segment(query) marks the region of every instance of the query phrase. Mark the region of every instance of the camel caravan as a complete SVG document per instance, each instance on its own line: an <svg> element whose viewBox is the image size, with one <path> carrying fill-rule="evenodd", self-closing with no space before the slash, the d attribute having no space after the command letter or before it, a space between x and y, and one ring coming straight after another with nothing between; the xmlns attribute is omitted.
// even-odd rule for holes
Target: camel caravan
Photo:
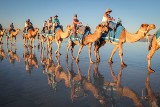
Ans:
<svg viewBox="0 0 160 107"><path fill-rule="evenodd" d="M33 25L30 19L26 20L25 25L23 32L24 46L30 46L33 48L35 47L34 43L37 36L38 37L38 41L41 46L41 47L45 47L45 43L48 50L48 51L52 51L52 42L54 42L57 44L57 48L54 53L59 56L61 55L60 51L61 45L64 39L68 39L68 44L66 48L66 58L67 60L69 56L68 53L71 48L71 53L73 61L74 60L76 60L76 62L79 62L79 57L82 50L84 46L88 46L88 51L89 61L90 63L99 62L100 60L100 56L99 49L107 43L113 44L115 46L114 47L110 56L108 60L109 65L110 64L114 63L112 59L117 50L119 50L120 63L122 67L128 66L124 63L123 58L123 44L127 42L131 43L136 42L142 39L147 37L149 32L157 27L153 24L142 24L136 33L129 33L126 28L122 25L122 20L118 19L116 23L114 18L109 15L113 11L107 8L102 18L102 22L96 26L95 30L92 34L90 26L86 25L86 26L82 24L83 23L78 20L78 17L76 13L73 17L72 23L71 25L67 25L65 29L63 31L63 27L61 24L59 18L58 20L58 15L55 15L53 19L51 17L43 23L43 27L41 32L39 32L39 28L33 27ZM159 34L160 30L158 30L156 34L152 36L152 39L150 45L150 50L148 56L147 55L148 61L148 71L153 72L155 71L150 67L151 65L151 59L154 53L159 49L160 45L160 41L159 37L160 33ZM2 25L0 25L0 43L3 43L2 39L4 34L6 34L6 39L8 44L8 39L10 39L12 45L13 39L14 38L15 39L14 43L16 43L16 38L20 30L21 29L14 29L14 27L13 23L12 23L9 30L2 29ZM79 49L76 57L75 58L73 54L74 52L74 47L79 44ZM91 55L92 44L94 44L94 51L95 61L92 60Z"/></svg>

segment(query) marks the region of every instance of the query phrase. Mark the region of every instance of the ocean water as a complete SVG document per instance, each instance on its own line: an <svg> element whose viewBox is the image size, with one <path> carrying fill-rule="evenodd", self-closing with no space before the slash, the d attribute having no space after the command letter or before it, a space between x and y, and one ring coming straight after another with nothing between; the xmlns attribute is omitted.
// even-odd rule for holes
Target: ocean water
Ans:
<svg viewBox="0 0 160 107"><path fill-rule="evenodd" d="M160 62L159 58L160 50L157 51L153 57L151 66L156 72L149 74L147 70L147 64L148 44L145 42L125 43L123 46L123 57L124 61L128 66L121 69L119 55L117 51L113 58L113 64L111 65L108 64L108 60L113 48L113 45L107 44L100 49L101 60L99 63L89 64L88 52L88 48L84 47L80 55L78 64L71 57L70 50L68 60L66 60L66 54L67 40L64 40L61 46L60 50L62 55L59 57L53 54L57 47L56 43L53 43L52 46L53 50L51 52L47 52L47 48L38 47L38 42L36 39L34 49L27 47L23 47L23 40L21 35L18 35L16 45L7 45L4 37L3 40L3 44L0 49L0 50L5 52L5 58L1 57L0 64L0 107L106 107L130 107L141 106L148 107L156 102L159 107L160 105ZM75 46L74 52L74 56L76 56L78 51L79 46ZM94 45L92 48L92 58L95 62L93 51ZM44 61L49 61L49 63L45 63Z"/></svg>

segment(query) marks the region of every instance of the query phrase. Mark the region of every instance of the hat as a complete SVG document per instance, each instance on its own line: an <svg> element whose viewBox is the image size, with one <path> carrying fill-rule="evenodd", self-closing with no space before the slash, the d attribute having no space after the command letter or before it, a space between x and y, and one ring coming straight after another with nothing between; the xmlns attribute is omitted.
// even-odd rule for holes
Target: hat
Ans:
<svg viewBox="0 0 160 107"><path fill-rule="evenodd" d="M74 17L77 17L77 14L75 14Z"/></svg>
<svg viewBox="0 0 160 107"><path fill-rule="evenodd" d="M54 17L54 18L59 16L57 15L55 16Z"/></svg>
<svg viewBox="0 0 160 107"><path fill-rule="evenodd" d="M106 12L112 12L112 10L108 8L107 7Z"/></svg>

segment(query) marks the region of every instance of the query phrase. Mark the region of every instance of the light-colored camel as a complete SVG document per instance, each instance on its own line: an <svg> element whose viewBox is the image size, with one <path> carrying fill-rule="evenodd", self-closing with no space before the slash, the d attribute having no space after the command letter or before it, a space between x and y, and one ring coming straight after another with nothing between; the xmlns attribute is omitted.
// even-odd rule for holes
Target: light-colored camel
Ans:
<svg viewBox="0 0 160 107"><path fill-rule="evenodd" d="M156 51L160 48L160 46L157 41L156 36L157 35L154 35L152 41L151 40L151 45L149 50L150 50L147 57L148 61L148 71L151 72L155 72L151 67L151 61L152 57Z"/></svg>
<svg viewBox="0 0 160 107"><path fill-rule="evenodd" d="M60 47L63 40L64 39L69 37L71 30L71 25L68 25L66 28L65 32L62 31L62 29L58 29L55 35L56 36L48 36L48 46L51 47L52 40L53 41L55 41L56 42L58 47L56 51L55 52L56 55L58 53L60 56Z"/></svg>
<svg viewBox="0 0 160 107"><path fill-rule="evenodd" d="M71 43L68 43L66 55L66 58L68 58L68 51L70 47L72 47L71 50L72 55L72 59L75 59L73 55L74 46L77 45L79 44L79 50L78 53L77 57L76 58L76 62L80 61L79 60L79 56L83 47L87 45L88 45L88 51L90 63L93 63L91 56L91 53L92 43L96 41L100 38L102 33L107 30L107 27L106 26L98 25L96 28L95 32L92 34L90 34L84 37L82 43L83 44L80 44L78 43L80 42L76 41L72 41Z"/></svg>
<svg viewBox="0 0 160 107"><path fill-rule="evenodd" d="M142 24L138 31L136 32L138 33L132 34L130 33L125 29L122 31L120 36L119 41L118 43L108 41L108 40L101 41L95 42L94 54L95 54L96 59L97 63L100 59L99 48L101 47L108 42L113 44L115 45L113 50L112 51L111 55L108 61L108 63L111 63L109 64L113 63L112 58L118 48L119 48L119 54L120 58L121 66L128 66L124 63L123 58L123 54L122 47L123 43L127 42L132 43L138 41L146 36L146 35L150 30L155 29L155 25L153 24Z"/></svg>
<svg viewBox="0 0 160 107"><path fill-rule="evenodd" d="M18 34L20 30L18 27L15 31L11 31L9 35L10 41L13 42L13 38L15 38L15 44L16 42L16 37ZM8 39L8 38L7 37L7 39Z"/></svg>
<svg viewBox="0 0 160 107"><path fill-rule="evenodd" d="M29 44L33 47L34 47L34 41L37 34L39 30L38 28L34 28L34 31L33 29L29 29L27 34L25 34L23 35L24 39L24 44L26 47L26 44L27 46L26 41L29 40Z"/></svg>
<svg viewBox="0 0 160 107"><path fill-rule="evenodd" d="M4 34L6 30L4 29L2 30L0 30L0 43L2 43L2 39Z"/></svg>

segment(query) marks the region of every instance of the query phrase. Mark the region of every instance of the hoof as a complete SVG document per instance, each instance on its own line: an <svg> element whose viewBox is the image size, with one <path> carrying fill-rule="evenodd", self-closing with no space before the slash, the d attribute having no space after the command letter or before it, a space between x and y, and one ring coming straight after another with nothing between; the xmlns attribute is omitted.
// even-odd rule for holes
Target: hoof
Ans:
<svg viewBox="0 0 160 107"><path fill-rule="evenodd" d="M100 59L97 59L96 61L97 63L100 62Z"/></svg>
<svg viewBox="0 0 160 107"><path fill-rule="evenodd" d="M127 65L123 63L122 65L121 63L121 67L127 67Z"/></svg>
<svg viewBox="0 0 160 107"><path fill-rule="evenodd" d="M154 70L149 67L148 70L148 72L152 73L156 72Z"/></svg>
<svg viewBox="0 0 160 107"><path fill-rule="evenodd" d="M93 64L95 62L91 60L90 63L91 64Z"/></svg>
<svg viewBox="0 0 160 107"><path fill-rule="evenodd" d="M114 62L111 60L109 60L108 63L111 64Z"/></svg>
<svg viewBox="0 0 160 107"><path fill-rule="evenodd" d="M72 60L75 60L77 58L72 57Z"/></svg>
<svg viewBox="0 0 160 107"><path fill-rule="evenodd" d="M80 59L76 58L76 62L79 62L79 60Z"/></svg>
<svg viewBox="0 0 160 107"><path fill-rule="evenodd" d="M68 59L68 55L66 55L67 60Z"/></svg>

